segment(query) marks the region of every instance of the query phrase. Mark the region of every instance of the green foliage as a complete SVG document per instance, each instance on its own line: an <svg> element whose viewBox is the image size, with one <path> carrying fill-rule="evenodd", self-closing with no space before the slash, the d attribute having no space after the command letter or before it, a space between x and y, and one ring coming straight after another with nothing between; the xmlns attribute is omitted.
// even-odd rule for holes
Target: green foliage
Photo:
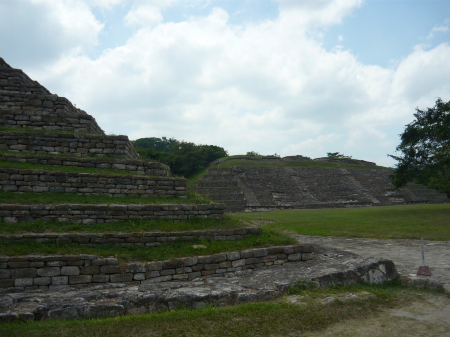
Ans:
<svg viewBox="0 0 450 337"><path fill-rule="evenodd" d="M199 145L189 142L179 141L172 138L168 139L166 137L158 138L141 138L132 142L143 159L158 161L168 165L174 174L182 176L188 177L205 168L213 161L228 155L227 151L220 147L212 145Z"/></svg>
<svg viewBox="0 0 450 337"><path fill-rule="evenodd" d="M245 154L248 156L259 156L260 154L258 152L254 151L250 151Z"/></svg>
<svg viewBox="0 0 450 337"><path fill-rule="evenodd" d="M350 159L352 158L351 156L347 156L343 154L342 154L339 152L327 152L327 157L332 158L346 159Z"/></svg>
<svg viewBox="0 0 450 337"><path fill-rule="evenodd" d="M171 138L167 139L166 137L159 138L153 137L149 137L151 138L143 138L132 141L133 145L140 148L151 149L157 152L171 152L172 146L174 144L178 143L177 139Z"/></svg>
<svg viewBox="0 0 450 337"><path fill-rule="evenodd" d="M400 156L389 155L398 161L392 179L394 185L398 188L404 186L408 183L414 181L418 183L424 184L441 192L446 192L450 197L450 101L445 103L438 97L434 107L424 110L416 109L415 120L406 126L404 131L401 135L401 142L396 149L402 153Z"/></svg>

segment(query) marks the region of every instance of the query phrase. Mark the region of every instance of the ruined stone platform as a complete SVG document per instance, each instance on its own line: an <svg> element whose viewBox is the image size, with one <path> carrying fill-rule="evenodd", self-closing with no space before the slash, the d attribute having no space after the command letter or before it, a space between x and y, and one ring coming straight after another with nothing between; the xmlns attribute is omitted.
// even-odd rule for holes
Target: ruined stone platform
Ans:
<svg viewBox="0 0 450 337"><path fill-rule="evenodd" d="M243 303L272 300L280 297L300 280L304 283L314 282L317 286L327 286L335 284L352 284L362 280L372 283L379 283L396 277L398 274L392 261L380 258L365 259L348 252L334 252L329 259L289 263L273 269L246 270L215 277L207 276L188 281L176 281L156 283L137 286L128 286L118 283L93 287L88 290L44 291L35 290L27 292L7 293L0 294L0 321L55 319L72 319L116 316L120 315L139 314L164 310L174 310L180 307L200 307L208 304L217 306L234 305Z"/></svg>

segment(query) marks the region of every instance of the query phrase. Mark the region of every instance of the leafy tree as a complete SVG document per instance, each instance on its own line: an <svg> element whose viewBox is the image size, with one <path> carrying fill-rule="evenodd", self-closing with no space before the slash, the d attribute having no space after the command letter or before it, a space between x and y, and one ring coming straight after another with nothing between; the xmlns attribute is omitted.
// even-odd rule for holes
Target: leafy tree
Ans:
<svg viewBox="0 0 450 337"><path fill-rule="evenodd" d="M132 142L143 159L154 160L159 161L169 166L174 174L187 177L204 168L211 162L217 159L224 157L228 155L227 151L220 147L212 145L197 145L191 142L179 141L173 138L166 139L166 137L158 138L153 137L151 138L142 138Z"/></svg>
<svg viewBox="0 0 450 337"><path fill-rule="evenodd" d="M250 151L245 154L248 156L259 156L260 154L258 152L254 151Z"/></svg>
<svg viewBox="0 0 450 337"><path fill-rule="evenodd" d="M352 158L351 156L347 156L343 154L342 154L339 152L327 152L327 157L332 158L350 159Z"/></svg>
<svg viewBox="0 0 450 337"><path fill-rule="evenodd" d="M441 192L446 192L450 197L450 101L446 103L438 97L434 107L424 110L416 109L415 120L406 126L404 132L400 135L401 141L396 150L402 152L401 156L388 155L398 161L396 165L394 174L391 176L393 183L397 188L405 185L409 182L415 182L427 185L431 188L434 188Z"/></svg>

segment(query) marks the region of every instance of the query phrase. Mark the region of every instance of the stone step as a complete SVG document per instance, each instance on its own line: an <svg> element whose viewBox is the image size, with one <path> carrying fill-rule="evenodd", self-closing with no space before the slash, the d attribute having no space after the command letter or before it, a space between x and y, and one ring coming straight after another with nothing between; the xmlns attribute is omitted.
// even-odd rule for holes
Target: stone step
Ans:
<svg viewBox="0 0 450 337"><path fill-rule="evenodd" d="M43 193L47 192L66 193L74 193L84 195L130 196L150 197L187 196L187 180L183 178L165 177L156 177L133 175L113 175L93 173L78 173L47 171L42 170L10 169L0 168L0 188L6 191L15 192L28 192Z"/></svg>
<svg viewBox="0 0 450 337"><path fill-rule="evenodd" d="M24 132L0 131L0 149L18 152L24 152L36 154L51 155L69 154L80 157L95 156L102 157L111 156L122 159L138 159L139 155L134 148L127 136L111 136L96 134L80 134L49 132Z"/></svg>
<svg viewBox="0 0 450 337"><path fill-rule="evenodd" d="M28 222L38 220L61 221L65 221L84 224L97 223L104 223L125 220L185 220L193 218L223 219L224 213L224 204L212 203L210 204L130 204L126 205L110 204L88 204L34 205L0 204L0 220L6 223Z"/></svg>
<svg viewBox="0 0 450 337"><path fill-rule="evenodd" d="M162 176L166 177L171 175L170 169L167 165L157 162L151 162L129 159L96 158L55 156L43 155L32 155L8 153L1 154L0 152L0 160L11 162L26 163L45 165L49 165L49 170L51 170L51 166L71 166L85 168L108 169L127 171L139 175Z"/></svg>
<svg viewBox="0 0 450 337"><path fill-rule="evenodd" d="M254 226L248 227L225 229L197 230L173 232L163 232L159 231L155 232L123 233L30 233L11 235L0 235L0 242L11 243L19 243L24 240L31 240L39 243L48 245L61 244L75 244L90 245L109 244L121 246L145 246L151 248L166 244L170 244L178 240L187 241L199 240L214 241L239 241L246 235L259 235L262 231L260 227Z"/></svg>

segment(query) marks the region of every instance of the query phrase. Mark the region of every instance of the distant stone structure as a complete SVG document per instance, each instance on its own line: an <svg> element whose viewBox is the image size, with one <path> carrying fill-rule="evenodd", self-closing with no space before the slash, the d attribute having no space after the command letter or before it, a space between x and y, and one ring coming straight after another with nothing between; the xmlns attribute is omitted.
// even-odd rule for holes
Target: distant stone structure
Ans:
<svg viewBox="0 0 450 337"><path fill-rule="evenodd" d="M297 156L287 156L282 158L282 160L289 160L304 161L313 160L309 157L308 157L300 155L295 155Z"/></svg>
<svg viewBox="0 0 450 337"><path fill-rule="evenodd" d="M390 180L389 176L393 170L377 167L374 163L356 160L319 158L314 161L328 160L365 167L357 168L329 168L305 167L263 167L245 166L244 161L241 167L236 160L236 166L231 168L224 168L210 167L204 176L199 179L196 185L196 191L214 200L226 204L226 212L263 211L296 208L329 208L395 205L421 203L442 203L450 201L444 193L438 193L418 184L410 184L405 188L396 190ZM289 158L304 160L302 156L293 156L280 159L280 166Z"/></svg>

